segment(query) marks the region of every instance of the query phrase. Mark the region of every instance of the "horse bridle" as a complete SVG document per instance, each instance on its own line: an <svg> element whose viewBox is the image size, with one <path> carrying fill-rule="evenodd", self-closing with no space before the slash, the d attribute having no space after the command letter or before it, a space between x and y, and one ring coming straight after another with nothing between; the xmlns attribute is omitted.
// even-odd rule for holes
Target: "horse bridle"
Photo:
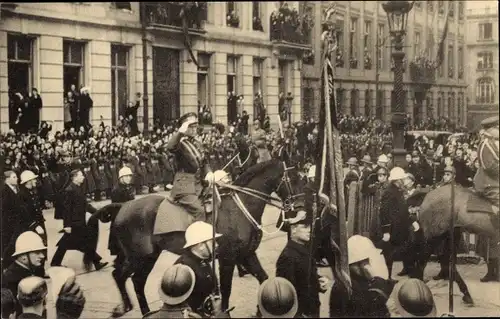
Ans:
<svg viewBox="0 0 500 319"><path fill-rule="evenodd" d="M304 195L303 193L299 194L294 194L293 189L291 184L291 180L289 176L288 171L295 169L295 166L287 167L285 161L282 161L283 166L283 170L284 172L280 182L275 191L277 192L283 184L284 185L288 194L288 195L283 201L282 199L283 205L283 209L285 212L288 211L292 211L294 208L294 201L295 199Z"/></svg>

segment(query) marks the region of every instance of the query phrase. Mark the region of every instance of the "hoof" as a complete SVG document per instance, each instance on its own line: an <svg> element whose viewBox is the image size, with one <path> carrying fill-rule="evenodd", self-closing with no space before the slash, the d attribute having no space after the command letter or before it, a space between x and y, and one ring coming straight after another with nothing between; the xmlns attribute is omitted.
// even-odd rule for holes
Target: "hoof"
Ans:
<svg viewBox="0 0 500 319"><path fill-rule="evenodd" d="M118 318L122 316L133 309L134 308L130 305L125 306L123 305L118 305L113 309L112 316L114 318Z"/></svg>
<svg viewBox="0 0 500 319"><path fill-rule="evenodd" d="M469 305L473 305L474 303L472 297L469 295L464 295L462 299L465 304Z"/></svg>

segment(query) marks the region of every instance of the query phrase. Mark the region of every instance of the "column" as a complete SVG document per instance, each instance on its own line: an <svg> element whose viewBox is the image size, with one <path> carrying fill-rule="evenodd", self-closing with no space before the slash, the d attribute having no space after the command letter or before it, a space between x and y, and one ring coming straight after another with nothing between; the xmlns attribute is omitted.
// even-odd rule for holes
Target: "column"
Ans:
<svg viewBox="0 0 500 319"><path fill-rule="evenodd" d="M181 52L180 71L181 69L180 87L181 114L185 114L190 112L194 112L198 115L198 98L197 75L197 66L192 62L187 62L190 56L187 50L182 50ZM197 51L193 51L193 55L197 56Z"/></svg>
<svg viewBox="0 0 500 319"><path fill-rule="evenodd" d="M277 124L278 108L278 90L279 92L278 83L278 64L276 61L276 65L273 69L271 59L273 58L269 58L265 60L264 65L266 75L265 88L267 89L267 93L264 97L264 102L267 108L267 113L270 118L272 124Z"/></svg>
<svg viewBox="0 0 500 319"><path fill-rule="evenodd" d="M90 64L88 69L92 70L89 79L90 83L84 83L91 88L90 94L94 102L91 117L93 124L99 123L101 116L103 117L105 124L110 124L111 118L111 67L111 61L110 57L111 53L111 46L109 42L101 41L92 41L90 44Z"/></svg>
<svg viewBox="0 0 500 319"><path fill-rule="evenodd" d="M212 110L213 115L214 119L214 123L221 123L226 125L227 124L227 54L218 52L212 55L212 59L215 59L215 71L210 74L215 74L215 110Z"/></svg>
<svg viewBox="0 0 500 319"><path fill-rule="evenodd" d="M240 111L246 110L251 120L253 117L253 56L248 55L244 55L240 57L241 61L242 69L241 75L242 87L243 88L242 93L244 97L243 109Z"/></svg>
<svg viewBox="0 0 500 319"><path fill-rule="evenodd" d="M292 75L292 93L294 98L292 102L292 124L300 120L301 118L301 103L302 99L301 80L301 73L298 67L300 63L298 60L292 61L292 67L291 71Z"/></svg>
<svg viewBox="0 0 500 319"><path fill-rule="evenodd" d="M40 65L40 83L39 92L43 100L43 106L41 114L41 120L54 120L53 129L54 131L63 129L64 125L63 94L64 94L63 73L63 40L59 37L42 35L38 40L40 57L39 59Z"/></svg>

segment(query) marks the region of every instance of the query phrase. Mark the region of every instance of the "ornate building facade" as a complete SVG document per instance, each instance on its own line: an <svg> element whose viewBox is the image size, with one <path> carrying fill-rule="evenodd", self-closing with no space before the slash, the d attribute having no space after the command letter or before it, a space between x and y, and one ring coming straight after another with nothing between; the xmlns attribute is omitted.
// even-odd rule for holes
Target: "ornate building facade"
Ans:
<svg viewBox="0 0 500 319"><path fill-rule="evenodd" d="M467 26L470 34L467 44L467 72L470 85L468 89L469 106L468 119L469 128L478 128L480 123L484 118L498 114L499 110L499 99L498 95L499 89L499 55L498 20L498 3L494 1L481 1L483 2L474 3L474 7L467 10Z"/></svg>
<svg viewBox="0 0 500 319"><path fill-rule="evenodd" d="M129 100L135 100L136 93L143 92L144 69L142 64L147 64L147 72L149 123L163 123L187 112L196 111L203 105L210 109L214 121L226 124L235 120L237 114L245 110L252 117L255 97L258 92L272 122L276 122L279 107L287 107L293 122L300 119L302 97L301 80L302 56L311 50L310 34L297 34L286 25L281 24L276 13L285 5L293 23L300 23L305 19L312 20L300 12L298 2L217 2L201 3L202 7L193 11L184 28L179 12L189 2L149 3L128 2L120 3L2 3L0 21L0 119L2 131L9 126L9 91L25 94L35 87L39 90L44 103L41 113L41 120L53 120L56 129L62 129L64 119L63 100L71 85L89 87L94 103L91 116L95 123L102 118L106 124L116 124ZM229 96L243 96L238 103L230 103ZM143 122L144 109L138 111L139 123ZM146 42L146 57L142 52Z"/></svg>
<svg viewBox="0 0 500 319"><path fill-rule="evenodd" d="M465 57L464 52L467 33L465 28L464 1L416 1L409 18L405 40L406 63L405 82L407 101L406 109L413 122L419 122L428 118L446 117L459 124L465 124L467 111L466 98L466 82L464 70ZM336 33L339 43L336 60L336 98L343 114L373 116L386 122L390 121L393 84L393 73L391 69L391 42L386 14L382 7L382 1L336 1ZM445 43L444 60L441 67L436 72L435 81L428 92L421 107L416 107L414 90L418 83L413 82L408 71L408 63L423 55L431 57L435 60L439 42L444 28L446 12L450 13L448 33ZM302 94L306 96L313 95L309 104L317 107L320 96L320 61L319 54L321 29L318 22L314 27L313 48L318 53L311 65L304 63L302 74L305 92L308 87L314 93ZM320 8L314 8L316 14L321 15L321 11L327 9L332 2L323 1ZM317 115L317 109L311 112Z"/></svg>

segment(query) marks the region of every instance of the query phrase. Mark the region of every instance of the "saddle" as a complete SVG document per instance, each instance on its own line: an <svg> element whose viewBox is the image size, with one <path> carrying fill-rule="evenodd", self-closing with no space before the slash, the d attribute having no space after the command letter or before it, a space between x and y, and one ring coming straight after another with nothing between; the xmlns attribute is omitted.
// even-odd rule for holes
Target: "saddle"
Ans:
<svg viewBox="0 0 500 319"><path fill-rule="evenodd" d="M180 205L176 203L168 196L167 196L160 205L157 213L153 231L153 235L167 234L173 232L185 232L190 225L196 221L195 217L189 213Z"/></svg>
<svg viewBox="0 0 500 319"><path fill-rule="evenodd" d="M478 193L476 191L472 190L469 195L469 197L467 201L467 212L480 213L484 213L492 215L498 215L498 211L499 211L498 207L497 207L493 205L485 198Z"/></svg>

